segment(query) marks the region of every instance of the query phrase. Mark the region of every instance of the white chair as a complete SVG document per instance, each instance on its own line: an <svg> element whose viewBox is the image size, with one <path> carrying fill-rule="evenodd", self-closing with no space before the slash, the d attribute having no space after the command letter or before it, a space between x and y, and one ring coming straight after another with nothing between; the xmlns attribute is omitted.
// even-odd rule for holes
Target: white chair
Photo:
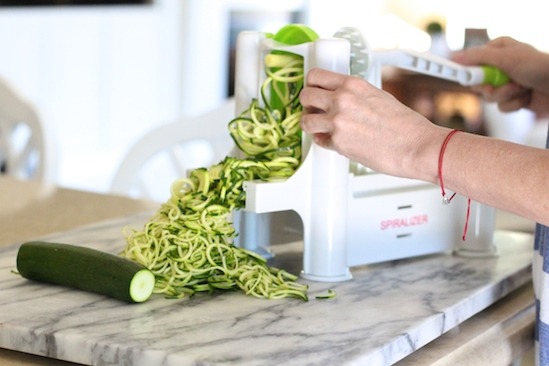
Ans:
<svg viewBox="0 0 549 366"><path fill-rule="evenodd" d="M0 80L0 174L10 175L20 179L27 179L47 181L53 177L52 151L46 138L46 133L34 108L25 100L4 80Z"/></svg>
<svg viewBox="0 0 549 366"><path fill-rule="evenodd" d="M235 99L230 98L217 108L200 116L183 118L175 122L160 126L149 132L136 142L123 159L114 177L111 187L113 193L148 199L161 202L169 198L171 184L175 179L185 176L190 169L201 167L207 167L220 161L230 153L234 145L227 128L228 123L235 115Z"/></svg>

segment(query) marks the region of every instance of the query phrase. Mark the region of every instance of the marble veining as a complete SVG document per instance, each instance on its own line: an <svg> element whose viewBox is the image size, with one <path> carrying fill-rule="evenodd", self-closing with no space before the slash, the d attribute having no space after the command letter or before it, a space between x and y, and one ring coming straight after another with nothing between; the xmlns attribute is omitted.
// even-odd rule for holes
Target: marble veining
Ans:
<svg viewBox="0 0 549 366"><path fill-rule="evenodd" d="M180 300L167 300L158 294L144 304L127 304L97 295L61 287L32 283L13 273L18 244L0 249L0 347L84 364L149 366L154 365L336 365L384 365L393 364L485 308L506 294L531 280L530 266L532 249L532 235L502 231L496 233L495 242L501 254L499 258L471 259L443 254L353 268L353 280L339 283L320 283L301 281L310 285L310 302L293 299L275 300L256 299L239 292L204 294ZM148 218L147 213L88 226L41 239L88 246L117 253L124 247L123 226L140 227ZM301 261L300 243L273 246L276 256L272 264L294 272L298 271ZM314 296L333 288L337 295L333 300L317 300Z"/></svg>

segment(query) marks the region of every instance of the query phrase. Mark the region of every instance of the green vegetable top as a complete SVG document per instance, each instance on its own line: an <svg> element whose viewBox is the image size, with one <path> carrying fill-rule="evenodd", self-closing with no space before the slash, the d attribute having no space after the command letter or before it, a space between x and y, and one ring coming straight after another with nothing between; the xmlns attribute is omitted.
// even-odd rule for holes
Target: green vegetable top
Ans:
<svg viewBox="0 0 549 366"><path fill-rule="evenodd" d="M279 42L289 45L295 45L304 43L314 41L319 38L318 34L313 30L309 27L301 24L290 24L281 28L273 37L273 39Z"/></svg>

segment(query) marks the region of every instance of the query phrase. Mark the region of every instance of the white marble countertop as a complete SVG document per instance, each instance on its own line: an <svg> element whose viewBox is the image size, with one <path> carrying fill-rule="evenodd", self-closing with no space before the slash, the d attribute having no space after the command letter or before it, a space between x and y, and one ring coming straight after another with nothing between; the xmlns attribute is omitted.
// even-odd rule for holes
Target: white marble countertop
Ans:
<svg viewBox="0 0 549 366"><path fill-rule="evenodd" d="M168 300L158 295L146 303L133 305L75 290L33 283L13 274L17 246L0 247L0 347L78 363L100 365L307 365L326 364L349 365L361 364L382 365L397 362L531 280L530 264L532 252L532 238L531 234L497 231L495 241L501 256L489 259L466 259L444 254L361 267L353 269L354 280L338 283L310 283L310 302L303 302L295 299L275 300L256 299L237 292L202 295L180 300ZM139 228L149 215L145 214L106 222L49 236L47 240L90 246L118 253L124 246L121 230L126 224ZM296 272L301 265L300 244L274 246L276 254L275 265ZM315 293L324 293L331 288L338 294L333 300L315 300Z"/></svg>

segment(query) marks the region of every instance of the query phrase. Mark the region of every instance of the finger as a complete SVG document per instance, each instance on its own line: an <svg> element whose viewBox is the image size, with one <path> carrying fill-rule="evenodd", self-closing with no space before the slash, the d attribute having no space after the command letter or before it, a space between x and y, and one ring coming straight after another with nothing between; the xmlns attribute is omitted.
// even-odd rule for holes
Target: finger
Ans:
<svg viewBox="0 0 549 366"><path fill-rule="evenodd" d="M320 133L324 134L328 134L332 132L332 125L327 117L325 113L303 113L300 123L302 130L310 134L316 134Z"/></svg>
<svg viewBox="0 0 549 366"><path fill-rule="evenodd" d="M464 50L457 51L451 54L450 58L454 61L462 64L469 65L487 64L500 67L504 66L506 59L501 57L500 49L505 47L513 43L517 43L512 38L506 37L499 37L482 46L471 47Z"/></svg>
<svg viewBox="0 0 549 366"><path fill-rule="evenodd" d="M331 126L328 122L328 119L322 114L303 114L301 121L301 126L303 131L313 136L313 141L318 145L325 148L334 150L333 144L331 138Z"/></svg>
<svg viewBox="0 0 549 366"><path fill-rule="evenodd" d="M481 94L484 99L489 102L504 102L508 100L523 96L530 93L530 89L524 87L514 83L510 83L503 86L495 88L495 87L488 85L480 85L472 87L472 90Z"/></svg>
<svg viewBox="0 0 549 366"><path fill-rule="evenodd" d="M472 91L477 93L482 96L485 100L489 100L494 92L494 87L490 85L475 85L470 87Z"/></svg>
<svg viewBox="0 0 549 366"><path fill-rule="evenodd" d="M316 87L328 90L335 90L340 87L343 83L345 79L345 75L322 69L318 68L314 68L307 73L306 83L307 85Z"/></svg>
<svg viewBox="0 0 549 366"><path fill-rule="evenodd" d="M451 60L458 63L465 65L472 65L487 64L497 66L499 66L499 62L500 57L498 57L499 53L496 48L482 47L472 47L465 50L457 51L451 54Z"/></svg>
<svg viewBox="0 0 549 366"><path fill-rule="evenodd" d="M518 41L510 37L506 36L501 36L503 37L499 37L492 40L487 43L487 46L495 48L502 48L517 44L519 42Z"/></svg>
<svg viewBox="0 0 549 366"><path fill-rule="evenodd" d="M514 98L498 103L498 108L503 112L509 112L516 111L520 109L528 107L531 103L532 97L532 93L527 93L518 96Z"/></svg>
<svg viewBox="0 0 549 366"><path fill-rule="evenodd" d="M498 88L494 88L490 94L485 95L488 100L503 103L510 100L523 98L531 93L530 89L521 86L513 83L511 83Z"/></svg>
<svg viewBox="0 0 549 366"><path fill-rule="evenodd" d="M333 146L331 138L332 137L328 134L322 133L318 133L313 135L313 141L318 145L324 148L333 150Z"/></svg>
<svg viewBox="0 0 549 366"><path fill-rule="evenodd" d="M309 111L327 111L332 102L331 92L327 90L317 87L306 86L302 90L299 97L300 102L303 107Z"/></svg>

